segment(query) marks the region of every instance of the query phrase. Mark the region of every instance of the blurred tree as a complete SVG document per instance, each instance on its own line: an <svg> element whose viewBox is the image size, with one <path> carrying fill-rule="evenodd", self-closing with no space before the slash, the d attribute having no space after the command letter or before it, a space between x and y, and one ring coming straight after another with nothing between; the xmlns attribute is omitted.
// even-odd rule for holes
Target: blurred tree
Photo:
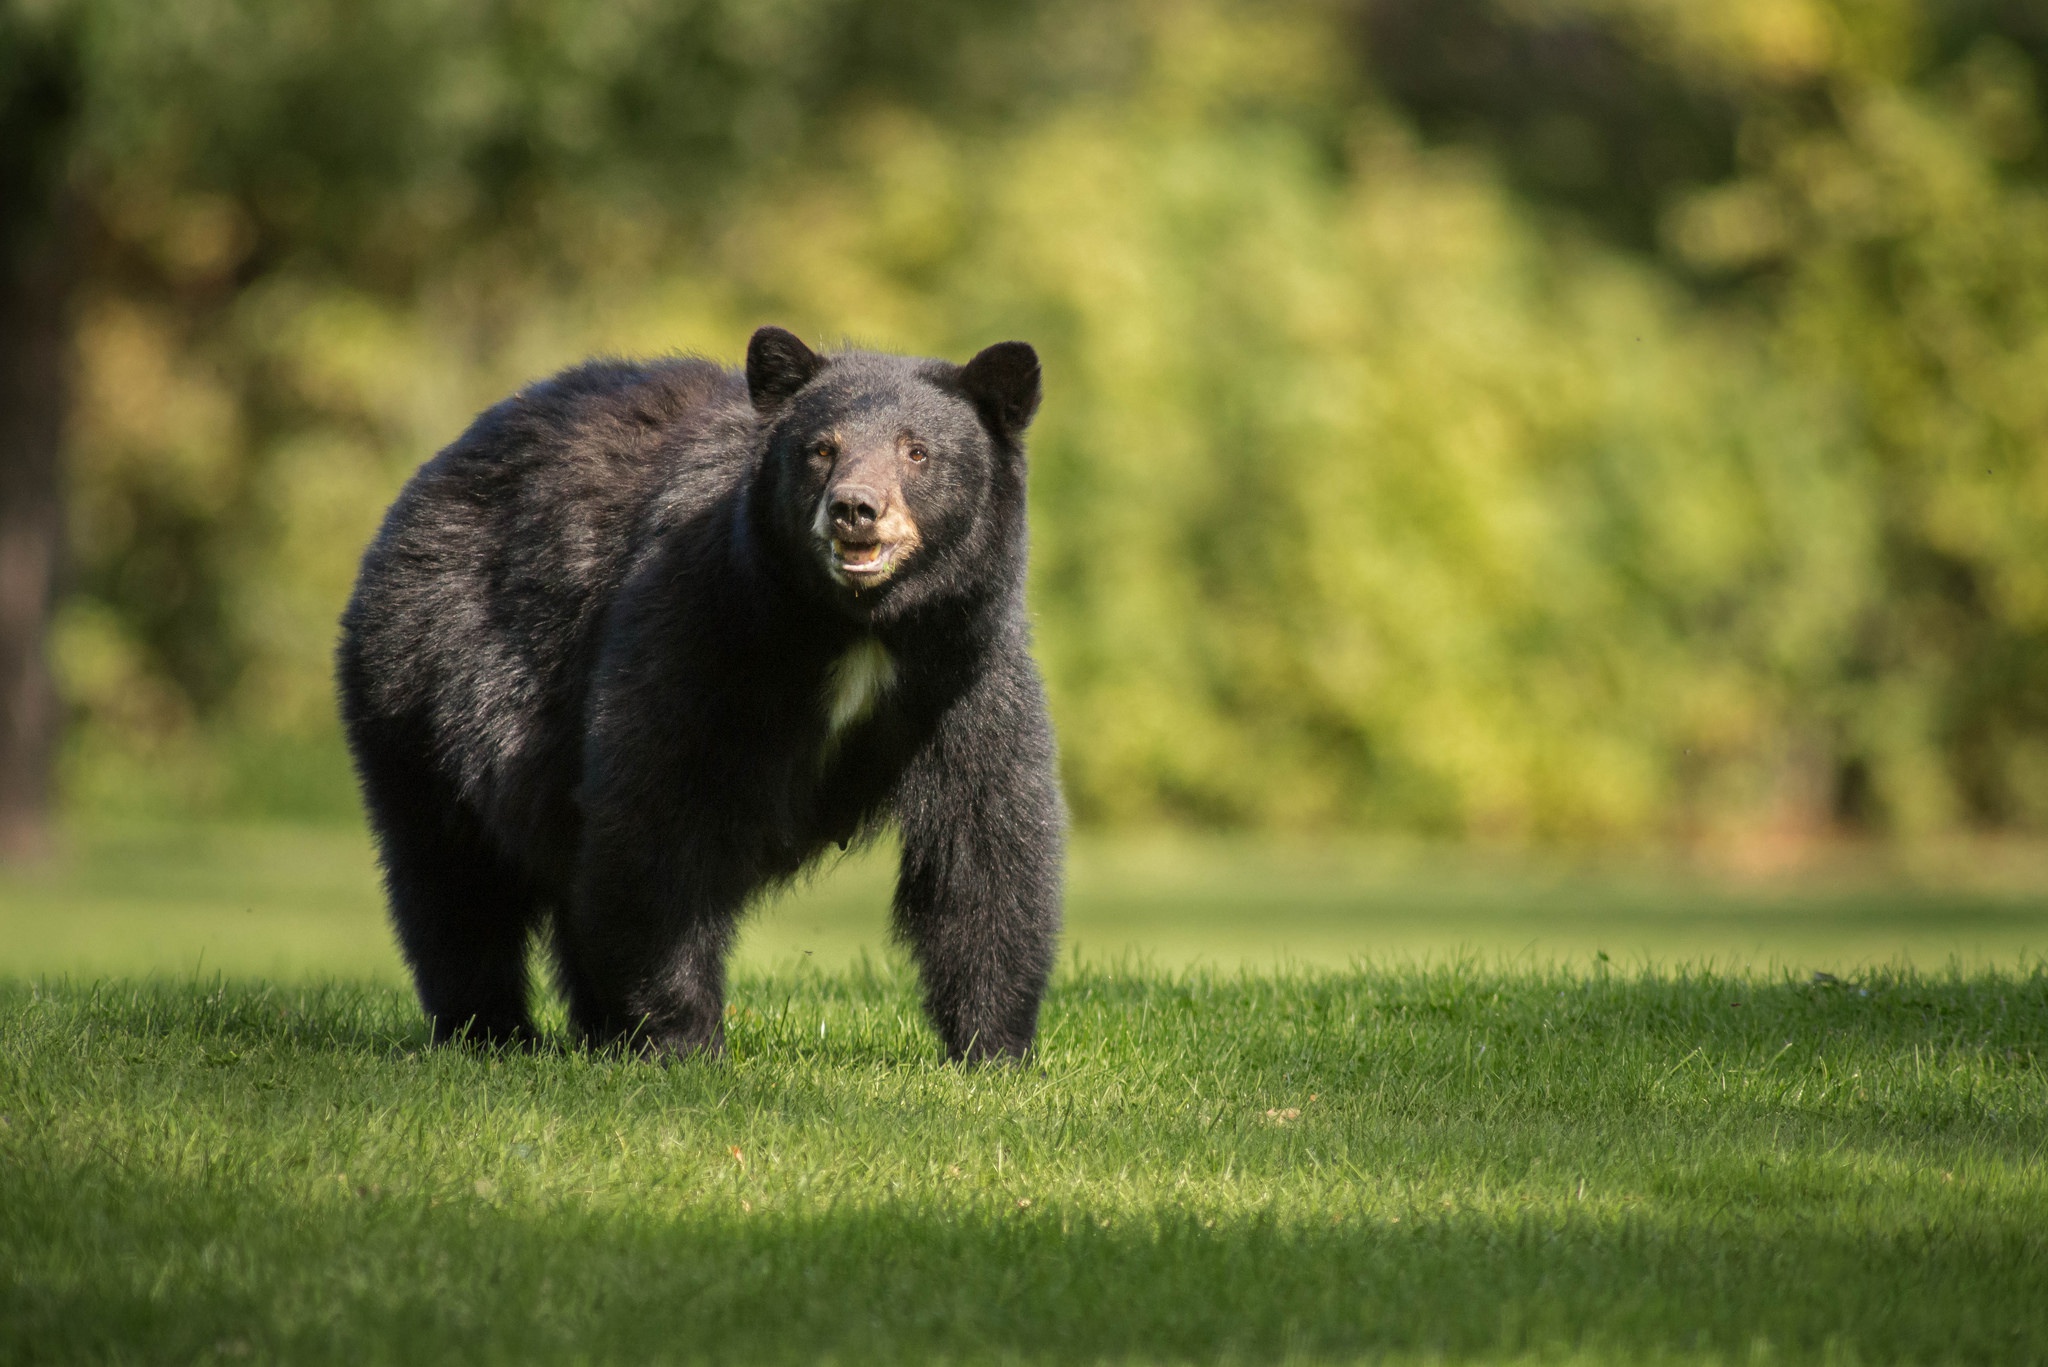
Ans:
<svg viewBox="0 0 2048 1367"><path fill-rule="evenodd" d="M1731 91L1711 74L1640 41L1610 14L1591 8L1507 6L1492 0L1364 0L1351 23L1360 63L1427 139L1486 147L1520 195L1575 212L1623 246L1655 252L1662 211L1676 195L1720 182L1733 173L1741 110Z"/></svg>
<svg viewBox="0 0 2048 1367"><path fill-rule="evenodd" d="M1662 0L1363 1L1351 22L1374 78L1432 137L1484 146L1525 197L1593 225L1610 240L1648 257L1701 298L1770 322L1780 365L1810 391L1840 396L1879 508L1882 558L1870 596L1840 609L1855 622L1832 685L1812 698L1830 733L1818 750L1830 772L1808 786L1840 821L1867 829L1935 829L1954 823L2039 829L2048 815L2048 650L2039 577L2048 560L2048 255L2048 138L2048 8L2025 0L1748 0L1721 6L1678 6Z"/></svg>
<svg viewBox="0 0 2048 1367"><path fill-rule="evenodd" d="M43 635L56 596L62 527L59 487L63 423L68 401L66 305L78 275L73 206L64 174L67 128L75 117L80 94L63 38L23 23L11 9L0 13L0 857L29 855L41 849L59 710L43 650Z"/></svg>
<svg viewBox="0 0 2048 1367"><path fill-rule="evenodd" d="M967 351L1001 333L1039 342L1054 386L1035 444L1035 603L1077 810L1086 820L1328 827L1370 824L1493 838L1742 840L1763 833L2048 830L2048 428L2043 11L2026 0L1311 0L1168 0L1145 6L595 0L4 1L4 356L14 358L7 452L7 536L35 568L0 600L10 728L0 786L37 810L36 632L60 539L52 487L67 490L71 569L53 633L76 800L345 804L326 677L332 622L362 540L408 469L505 388L590 351L696 346L725 356L762 320L922 351Z"/></svg>

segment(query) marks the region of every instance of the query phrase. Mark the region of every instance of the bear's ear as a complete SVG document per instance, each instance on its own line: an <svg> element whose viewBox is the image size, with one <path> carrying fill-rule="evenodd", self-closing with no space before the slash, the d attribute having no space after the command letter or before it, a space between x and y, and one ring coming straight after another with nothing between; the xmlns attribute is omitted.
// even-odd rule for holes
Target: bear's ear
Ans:
<svg viewBox="0 0 2048 1367"><path fill-rule="evenodd" d="M1012 439L1021 433L1032 420L1041 399L1040 363L1034 349L1024 342L1008 341L989 346L973 357L960 373L960 385L998 435Z"/></svg>
<svg viewBox="0 0 2048 1367"><path fill-rule="evenodd" d="M749 343L746 360L746 376L752 402L757 411L766 413L782 405L814 377L822 366L822 360L791 332L775 326L764 326L754 332Z"/></svg>

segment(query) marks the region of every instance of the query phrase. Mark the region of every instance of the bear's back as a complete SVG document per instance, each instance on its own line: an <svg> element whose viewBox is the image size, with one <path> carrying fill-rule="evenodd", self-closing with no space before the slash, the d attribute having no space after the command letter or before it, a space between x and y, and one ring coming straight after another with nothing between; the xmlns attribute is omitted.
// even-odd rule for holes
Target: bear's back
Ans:
<svg viewBox="0 0 2048 1367"><path fill-rule="evenodd" d="M728 495L751 471L755 421L743 378L704 360L593 361L532 386L483 413L460 438L420 468L398 497L367 554L342 626L343 707L351 722L395 725L442 757L451 779L482 816L508 834L547 823L537 805L574 786L585 690L606 608L657 523L685 519Z"/></svg>

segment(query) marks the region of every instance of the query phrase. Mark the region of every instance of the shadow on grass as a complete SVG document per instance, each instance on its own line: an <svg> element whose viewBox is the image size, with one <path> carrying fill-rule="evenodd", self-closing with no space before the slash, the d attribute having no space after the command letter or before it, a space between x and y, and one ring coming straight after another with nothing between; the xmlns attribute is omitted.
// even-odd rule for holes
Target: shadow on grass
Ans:
<svg viewBox="0 0 2048 1367"><path fill-rule="evenodd" d="M301 1362L902 1361L928 1357L1042 1362L1275 1360L1411 1353L1457 1360L1570 1347L1632 1361L1656 1356L1799 1359L2019 1362L2048 1355L2048 1242L2018 1216L1927 1224L1845 1218L1818 1224L1727 1212L1689 1225L1625 1215L1443 1213L1406 1222L1302 1228L1254 1218L1209 1227L1174 1211L1103 1221L1049 1199L1025 1209L938 1210L900 1204L800 1216L696 1209L634 1215L503 1211L482 1200L364 1199L197 1208L190 1193L106 1171L83 1175L77 1198L97 1207L84 1243L74 1210L0 1280L0 1356L10 1361L239 1359ZM34 1238L28 1207L17 1206L11 1236Z"/></svg>

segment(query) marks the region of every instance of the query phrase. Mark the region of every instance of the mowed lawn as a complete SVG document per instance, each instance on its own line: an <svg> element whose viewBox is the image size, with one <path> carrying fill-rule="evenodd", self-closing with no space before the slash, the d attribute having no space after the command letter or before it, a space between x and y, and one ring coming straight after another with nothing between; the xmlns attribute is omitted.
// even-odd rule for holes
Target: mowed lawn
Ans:
<svg viewBox="0 0 2048 1367"><path fill-rule="evenodd" d="M0 1362L1309 1361L2027 1362L2048 1359L2048 975L2039 958L2048 900L2017 885L1966 894L1885 884L1747 892L1652 878L1475 871L1408 860L1258 851L1083 850L1074 870L1073 936L1031 1065L966 1071L941 1065L900 961L880 951L884 871L862 863L763 918L736 977L727 1062L666 1067L560 1049L507 1057L433 1051L383 938L359 837L331 832L125 831L81 838L68 865L0 882Z"/></svg>
<svg viewBox="0 0 2048 1367"><path fill-rule="evenodd" d="M1070 861L1064 957L1085 963L1238 969L1457 961L1539 964L1696 965L1842 973L1871 966L2014 966L2048 955L2048 851L1985 851L1901 874L1846 859L1826 877L1730 883L1644 866L1516 862L1404 847L1301 847L1188 837L1174 841L1078 841ZM37 871L0 870L0 976L254 975L277 981L333 980L403 983L367 836L358 828L115 825L73 831L61 859ZM885 848L850 856L753 916L740 940L738 962L756 968L851 967L885 954L892 852Z"/></svg>

